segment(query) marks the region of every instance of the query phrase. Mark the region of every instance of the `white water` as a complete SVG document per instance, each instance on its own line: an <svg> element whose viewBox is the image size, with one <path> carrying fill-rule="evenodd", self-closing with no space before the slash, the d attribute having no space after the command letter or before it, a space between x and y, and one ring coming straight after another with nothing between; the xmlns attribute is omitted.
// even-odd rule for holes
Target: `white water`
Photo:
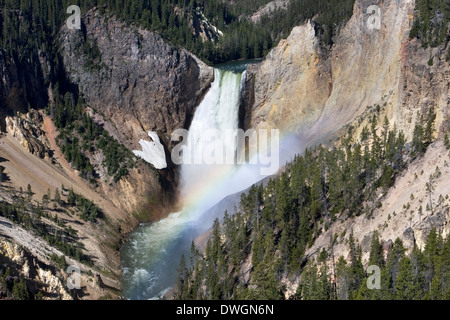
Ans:
<svg viewBox="0 0 450 320"><path fill-rule="evenodd" d="M210 187L217 187L220 177L230 175L235 169L235 165L223 164L205 164L205 148L213 143L223 147L223 155L235 153L236 146L225 138L227 131L238 129L239 101L245 73L237 73L215 69L215 79L208 93L196 111L189 130L188 149L192 152L183 154L184 163L181 167L181 199L185 199L187 205L191 211L190 216L194 219L199 214L222 199L226 194L217 190L200 203L198 198L205 195ZM214 132L214 138L207 135ZM193 201L195 209L191 206Z"/></svg>
<svg viewBox="0 0 450 320"><path fill-rule="evenodd" d="M151 142L144 140L140 140L140 144L142 148L142 151L136 150L133 151L135 155L143 159L147 162L151 164L157 169L163 169L167 167L167 163L166 160L164 147L161 143L159 138L156 132L149 131L148 134L152 140Z"/></svg>
<svg viewBox="0 0 450 320"><path fill-rule="evenodd" d="M234 174L236 170L235 165L220 165L193 164L181 166L181 193L182 199L186 199L186 208L181 212L172 214L162 221L141 227L130 236L129 242L125 244L122 250L123 281L124 295L130 299L152 299L157 298L173 285L176 278L176 272L182 253L188 259L192 240L209 227L202 224L199 220L202 213L228 195L246 188L251 181L241 181L240 185L227 186L223 178ZM209 129L217 130L220 138L225 131L238 128L238 112L240 96L244 78L242 73L215 69L215 80L202 102L197 108L189 132L194 138L190 145L196 157L201 156L202 144L210 142L209 137L202 134ZM235 147L223 141L227 149ZM183 154L184 158L193 154Z"/></svg>

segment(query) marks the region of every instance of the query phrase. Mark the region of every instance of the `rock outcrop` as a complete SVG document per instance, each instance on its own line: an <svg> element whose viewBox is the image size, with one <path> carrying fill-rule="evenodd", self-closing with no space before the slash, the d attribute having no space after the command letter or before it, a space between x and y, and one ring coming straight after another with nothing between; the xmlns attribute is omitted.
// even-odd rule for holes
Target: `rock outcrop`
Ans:
<svg viewBox="0 0 450 320"><path fill-rule="evenodd" d="M439 132L448 127L449 84L450 64L445 60L443 48L423 49L415 39L409 39L409 31L413 21L414 1L378 1L356 0L354 8L354 14L337 37L331 50L324 52L316 35L313 20L293 29L289 37L272 50L256 71L247 73L249 78L254 78L254 103L245 108L252 114L250 124L254 128L279 128L284 134L295 133L299 135L303 147L325 141L339 129L364 113L368 107L378 105L382 106L391 123L397 123L398 127L406 133L407 138L411 137L418 112L434 107L437 114L435 126ZM367 8L374 4L380 7L381 29L369 28ZM434 58L434 65L427 64L431 54Z"/></svg>
<svg viewBox="0 0 450 320"><path fill-rule="evenodd" d="M208 88L214 77L213 70L194 56L183 49L175 49L170 46L157 34L134 27L129 27L112 17L104 17L94 10L84 16L82 30L69 30L64 25L59 36L63 53L65 69L71 81L76 84L88 104L114 122L121 134L121 141L132 150L139 148L139 140L147 138L148 131L155 131L160 134L169 133L178 128L188 128L195 108ZM86 46L90 47L96 56L87 54Z"/></svg>
<svg viewBox="0 0 450 320"><path fill-rule="evenodd" d="M44 297L50 297L65 300L72 300L72 298L64 284L64 277L61 273L56 272L54 268L38 260L29 252L17 244L4 239L0 238L0 271L4 272L9 269L14 279L19 276L24 278L27 284L27 289L34 294L38 292L44 293Z"/></svg>
<svg viewBox="0 0 450 320"><path fill-rule="evenodd" d="M192 14L188 14L189 23L192 27L192 31L196 38L202 39L202 42L213 41L217 41L224 34L217 27L211 24L200 9L198 7Z"/></svg>
<svg viewBox="0 0 450 320"><path fill-rule="evenodd" d="M182 48L176 49L167 44L158 34L133 26L129 26L112 16L104 16L94 9L82 16L82 30L69 30L65 25L60 29L59 39L66 73L70 81L77 86L80 93L86 102L100 116L95 116L96 121L104 124L109 133L121 143L131 150L141 150L140 140L149 140L148 131L157 132L168 155L171 148L170 133L177 128L188 128L196 107L204 96L214 78L213 69ZM152 218L164 216L169 213L176 197L176 190L178 179L176 168L168 158L168 168L158 172L159 177L142 165L131 172L114 187L103 184L102 191L119 207L128 212L139 213L145 211L152 211Z"/></svg>
<svg viewBox="0 0 450 320"><path fill-rule="evenodd" d="M6 125L6 132L19 141L20 144L29 152L41 158L51 157L53 153L46 144L45 135L41 128L41 125L43 120L41 114L34 110L20 117L11 117L7 116L5 119Z"/></svg>
<svg viewBox="0 0 450 320"><path fill-rule="evenodd" d="M260 8L250 16L250 20L254 23L258 23L264 15L268 15L273 12L279 10L287 10L290 2L290 0L273 0Z"/></svg>

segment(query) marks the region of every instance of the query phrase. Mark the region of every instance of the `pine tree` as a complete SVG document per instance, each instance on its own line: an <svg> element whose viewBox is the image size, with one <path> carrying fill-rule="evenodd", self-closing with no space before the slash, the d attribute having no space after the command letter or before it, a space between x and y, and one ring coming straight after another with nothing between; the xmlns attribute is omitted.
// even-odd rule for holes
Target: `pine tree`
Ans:
<svg viewBox="0 0 450 320"><path fill-rule="evenodd" d="M450 150L450 142L448 134L446 133L444 136L444 144L447 150Z"/></svg>
<svg viewBox="0 0 450 320"><path fill-rule="evenodd" d="M20 279L19 281L15 280L14 279L12 292L16 300L28 300L30 299L30 295L28 290L27 285L24 278L20 277Z"/></svg>
<svg viewBox="0 0 450 320"><path fill-rule="evenodd" d="M398 275L399 269L399 264L400 260L404 255L405 250L402 241L398 238L397 238L388 254L385 271L382 274L382 281L381 281L383 296L387 299L395 298L396 294L395 290L396 286L396 280Z"/></svg>
<svg viewBox="0 0 450 320"><path fill-rule="evenodd" d="M302 274L301 282L300 282L298 291L301 299L304 300L315 300L318 292L319 292L319 286L318 281L317 270L315 265L310 265L305 268Z"/></svg>
<svg viewBox="0 0 450 320"><path fill-rule="evenodd" d="M412 300L416 296L415 287L411 270L411 266L410 259L406 257L402 257L399 264L399 269L397 279L396 277L395 292L396 292L395 299L400 300Z"/></svg>
<svg viewBox="0 0 450 320"><path fill-rule="evenodd" d="M3 182L4 178L4 173L5 167L1 166L0 167L0 184Z"/></svg>
<svg viewBox="0 0 450 320"><path fill-rule="evenodd" d="M377 231L374 231L372 235L372 236L369 259L369 265L375 265L381 268L384 267L384 263L383 251L382 246L379 240L379 236Z"/></svg>
<svg viewBox="0 0 450 320"><path fill-rule="evenodd" d="M420 299L423 297L426 287L424 275L424 271L426 267L425 264L425 259L423 254L421 250L415 244L411 254L410 262L411 260L411 270L413 282L414 283L415 299Z"/></svg>
<svg viewBox="0 0 450 320"><path fill-rule="evenodd" d="M276 278L276 266L277 262L274 259L274 241L272 232L268 232L265 237L264 242L265 251L263 260L255 269L252 276L252 283L257 287L251 291L252 299L263 300L278 300L280 297L280 291L279 284Z"/></svg>
<svg viewBox="0 0 450 320"><path fill-rule="evenodd" d="M352 231L349 238L350 253L350 271L349 292L352 299L356 298L357 293L363 281L364 277L364 270L361 259L361 253L360 248L356 246L355 240L353 235L353 231Z"/></svg>
<svg viewBox="0 0 450 320"><path fill-rule="evenodd" d="M216 218L213 225L212 236L212 241L211 256L214 262L217 263L218 259L218 257L221 251L220 224L218 218Z"/></svg>
<svg viewBox="0 0 450 320"><path fill-rule="evenodd" d="M433 140L433 134L434 122L436 118L436 115L433 108L430 108L430 109L428 112L425 125L424 136L424 142L427 147Z"/></svg>
<svg viewBox="0 0 450 320"><path fill-rule="evenodd" d="M182 255L178 269L178 275L176 281L175 287L175 291L174 296L175 294L176 299L184 299L184 294L188 288L187 289L188 283L187 284L188 273L188 269L186 265L186 261L184 255Z"/></svg>
<svg viewBox="0 0 450 320"><path fill-rule="evenodd" d="M67 202L70 207L71 205L71 207L76 205L76 198L75 194L73 190L73 188L70 188L68 192Z"/></svg>
<svg viewBox="0 0 450 320"><path fill-rule="evenodd" d="M27 191L28 201L31 201L33 194L33 192L30 184L28 184L27 187Z"/></svg>

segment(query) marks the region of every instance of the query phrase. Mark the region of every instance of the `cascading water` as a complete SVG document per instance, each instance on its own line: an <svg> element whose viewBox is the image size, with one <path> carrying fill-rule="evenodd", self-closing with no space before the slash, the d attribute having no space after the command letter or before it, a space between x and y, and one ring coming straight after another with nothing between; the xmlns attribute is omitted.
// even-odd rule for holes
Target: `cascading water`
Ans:
<svg viewBox="0 0 450 320"><path fill-rule="evenodd" d="M238 129L238 118L240 95L245 72L237 73L227 70L215 69L215 80L206 96L196 111L189 132L188 148L190 152L183 153L184 163L181 167L181 197L190 211L190 216L194 218L204 210L218 202L224 195L216 190L199 206L198 198L206 192L211 186L207 181L216 180L215 176L234 169L234 165L225 164L225 155L235 153L235 145L226 139L227 131ZM222 156L218 156L219 163L207 164L205 154L209 145L223 146L222 151ZM193 203L196 208L191 208Z"/></svg>
<svg viewBox="0 0 450 320"><path fill-rule="evenodd" d="M241 190L225 188L219 177L229 175L235 170L235 165L195 163L193 164L183 164L181 168L181 195L185 205L183 211L171 214L167 219L151 224L142 226L132 233L128 241L122 249L122 266L123 270L122 281L125 296L130 299L149 299L161 297L167 289L173 286L176 277L178 265L182 254L188 258L192 241L202 232L211 226L202 225L198 220L202 213L229 194ZM225 149L235 148L233 144L227 145L227 141L217 141L224 137L225 130L233 130L238 128L238 111L241 91L243 83L245 65L240 64L227 69L215 69L215 80L202 102L197 108L189 132L188 145L194 153L183 153L183 159L191 156L195 159L201 157L205 143L211 143L210 137L203 133L212 130L216 131L216 142L224 143ZM224 150L225 154L231 150Z"/></svg>

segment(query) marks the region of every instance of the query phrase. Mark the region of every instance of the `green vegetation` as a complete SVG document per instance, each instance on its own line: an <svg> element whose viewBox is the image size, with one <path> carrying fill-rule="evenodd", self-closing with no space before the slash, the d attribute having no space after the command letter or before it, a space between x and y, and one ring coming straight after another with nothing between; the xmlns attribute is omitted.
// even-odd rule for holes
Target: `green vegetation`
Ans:
<svg viewBox="0 0 450 320"><path fill-rule="evenodd" d="M323 250L315 254L319 257L317 265L310 265L311 258L304 253L311 247L323 230L327 230L333 221L364 214L369 218L375 209L381 206L380 199L394 183L397 176L419 152L423 153L429 143L428 124L434 120L431 112L424 118L430 121L418 121L417 130L424 132L417 137L424 149L417 149L416 145L405 144L405 136L395 128L391 129L386 117L382 123L381 132L377 131L379 121L375 114L369 127L364 129L358 142L351 139L353 128L349 127L348 136L341 140L342 147L329 149L318 147L312 150L306 150L303 156L296 156L278 177L270 179L265 187L253 185L247 194L241 194L240 210L234 217L225 213L222 227L216 219L204 256L193 248L189 267L182 259L175 294L177 299L281 299L285 290L281 284L281 278L301 276L302 281L296 298L309 299L353 299L366 297L360 291L366 276L362 266L360 249L351 233L346 240L350 247L351 262L348 267L342 258L336 266L345 282L345 290L337 295L330 282L326 261L329 252ZM380 254L381 246L374 242L370 260L383 265ZM241 273L249 273L249 282L243 282ZM388 257L388 269L394 263ZM253 267L247 271L249 261ZM393 282L393 291L398 282ZM393 250L400 250L397 245ZM343 232L341 240L346 236Z"/></svg>
<svg viewBox="0 0 450 320"><path fill-rule="evenodd" d="M135 158L134 154L109 134L101 125L96 123L92 119L86 112L81 98L75 106L73 95L66 94L63 101L56 100L56 107L47 107L47 113L53 117L54 122L60 132L58 139L61 149L65 156L66 160L72 164L74 168L80 171L81 176L95 183L97 175L86 154L95 152L97 150L102 151L104 158L103 164L107 169L108 175L113 177L115 183L122 177L128 175L129 169L133 167Z"/></svg>
<svg viewBox="0 0 450 320"><path fill-rule="evenodd" d="M73 192L73 189L69 189L68 193L67 202L68 207L74 207L79 209L80 213L80 217L85 221L95 222L97 218L104 218L103 214L99 208L91 201L85 198L80 195Z"/></svg>
<svg viewBox="0 0 450 320"><path fill-rule="evenodd" d="M28 291L27 285L24 278L20 276L20 280L14 280L13 286L12 288L12 292L16 300L28 300L30 299L30 295Z"/></svg>
<svg viewBox="0 0 450 320"><path fill-rule="evenodd" d="M325 45L331 45L333 36L352 14L354 0L291 0L287 10L279 10L263 17L259 23L253 24L247 17L270 0L242 0L230 2L219 0L97 0L81 0L73 2L65 0L22 0L18 1L0 0L0 23L1 36L0 41L2 48L25 63L38 64L39 49L55 67L51 71L50 81L54 82L61 81L62 72L58 48L54 46L54 39L61 25L68 17L65 10L71 4L79 4L83 13L94 7L98 7L101 14L112 14L124 21L159 33L172 45L185 47L206 61L217 63L242 58L253 58L262 57L282 38L286 37L294 26L314 17L317 24L317 30ZM202 25L204 18L224 33L223 37L215 38L214 42L203 42L192 26L192 21L197 25ZM95 69L101 61L100 54L95 44L85 36L85 43L81 49L87 55L90 66ZM36 67L36 76L40 76Z"/></svg>
<svg viewBox="0 0 450 320"><path fill-rule="evenodd" d="M421 114L418 119L414 128L412 146L413 150L413 154L422 155L425 153L427 147L433 140L433 125L436 118L436 115L433 109L430 109L426 115Z"/></svg>
<svg viewBox="0 0 450 320"><path fill-rule="evenodd" d="M317 23L316 29L322 38L324 45L331 45L332 37L351 15L354 0L339 1L338 7L335 0L292 0L287 11L278 11L261 19L260 23L254 24L241 15L249 15L270 0L242 0L230 2L219 0L81 0L76 1L62 0L0 0L0 54L7 61L14 61L20 72L24 72L33 84L35 79L42 89L42 95L47 97L47 88L51 87L55 103L48 111L60 132L58 142L65 157L82 177L93 183L97 181L98 175L90 159L91 155L98 150L102 151L108 174L116 182L128 174L129 170L134 164L134 155L85 114L84 104L77 89L70 83L65 74L61 52L57 38L58 32L68 17L66 10L69 5L75 4L80 6L83 14L95 7L108 19L109 15L115 15L118 19L159 33L171 44L176 47L183 46L208 62L216 63L243 58L255 58L264 56L281 38L286 37L294 26L314 17ZM80 52L86 56L87 67L94 72L101 67L101 54L96 43L86 35L82 28L84 39ZM204 42L194 31L192 23L200 25L205 17L225 35L214 40ZM38 109L49 103L46 99L35 99L35 92L26 92L29 107ZM0 181L5 177L0 171Z"/></svg>
<svg viewBox="0 0 450 320"><path fill-rule="evenodd" d="M69 189L66 196L63 191L56 190L52 200L50 190L44 195L41 203L34 203L29 195L32 191L30 186L29 191L12 194L14 202L11 204L5 201L0 201L0 215L6 218L28 230L32 231L35 235L43 239L52 246L60 250L65 255L72 257L81 262L91 264L90 258L83 253L83 244L79 242L74 229L59 218L57 214L52 215L48 206L52 202L54 211L61 211L65 210L69 216L73 212L78 212L79 216L84 220L93 223L97 223L99 219L104 219L103 213L92 201L88 200ZM61 264L62 257L58 257L57 263Z"/></svg>
<svg viewBox="0 0 450 320"><path fill-rule="evenodd" d="M5 167L1 166L0 167L0 183L2 183L5 179L5 175L4 173Z"/></svg>
<svg viewBox="0 0 450 320"><path fill-rule="evenodd" d="M326 267L322 260L315 263L310 263L307 269L310 273L304 273L297 291L296 298L301 299L342 299L375 300L448 300L450 296L450 269L448 265L450 258L450 236L445 241L433 228L427 238L423 252L416 246L408 255L401 240L397 239L389 250L385 259L380 241L377 233L373 234L370 252L369 264L380 267L380 288L376 290L369 290L367 284L370 280L371 273L365 273L361 260L361 253L350 239L350 263L347 263L342 256L336 264L336 283L332 283L330 274L322 271ZM322 283L317 290L311 290L314 283Z"/></svg>
<svg viewBox="0 0 450 320"><path fill-rule="evenodd" d="M63 255L59 256L56 254L52 254L50 257L50 259L58 265L60 269L64 270L66 267L66 263L65 256Z"/></svg>
<svg viewBox="0 0 450 320"><path fill-rule="evenodd" d="M32 298L37 298L32 295L29 290L26 281L22 276L16 277L12 277L11 274L10 268L8 268L4 271L0 269L0 292L5 296L0 296L0 299L6 298L14 300L29 300Z"/></svg>
<svg viewBox="0 0 450 320"><path fill-rule="evenodd" d="M271 1L266 0L240 1L227 2L219 0L166 0L162 1L128 0L123 1L109 0L99 1L101 12L107 11L114 14L119 18L147 29L160 32L165 39L175 46L182 46L210 63L217 63L239 59L257 58L262 57L283 38L287 37L294 26L314 17L317 24L317 31L325 46L332 45L332 38L338 30L352 15L354 0L337 1L333 0L292 0L288 5L288 10L279 10L263 17L259 23L254 24L244 15L250 15L263 5ZM225 35L216 38L214 42L205 42L195 33L190 21L195 21L200 26L205 18ZM104 9L101 4L105 5Z"/></svg>
<svg viewBox="0 0 450 320"><path fill-rule="evenodd" d="M0 204L0 216L3 216L9 219L13 222L20 225L26 229L35 232L35 234L43 239L52 246L58 249L65 254L74 258L81 262L90 263L90 259L82 253L83 244L78 242L74 236L72 231L66 227L62 228L63 224L59 221L57 217L52 218L40 208L35 208L33 213L23 208L21 204L12 204L2 201ZM43 221L42 218L48 218L59 225L57 227Z"/></svg>
<svg viewBox="0 0 450 320"><path fill-rule="evenodd" d="M415 0L415 19L410 32L410 38L419 38L424 48L430 47L436 47L443 44L446 45L449 41L450 37L448 25L450 22L450 3L445 0ZM450 54L450 47L449 52Z"/></svg>
<svg viewBox="0 0 450 320"><path fill-rule="evenodd" d="M450 150L450 142L447 132L444 137L444 144L447 150Z"/></svg>

